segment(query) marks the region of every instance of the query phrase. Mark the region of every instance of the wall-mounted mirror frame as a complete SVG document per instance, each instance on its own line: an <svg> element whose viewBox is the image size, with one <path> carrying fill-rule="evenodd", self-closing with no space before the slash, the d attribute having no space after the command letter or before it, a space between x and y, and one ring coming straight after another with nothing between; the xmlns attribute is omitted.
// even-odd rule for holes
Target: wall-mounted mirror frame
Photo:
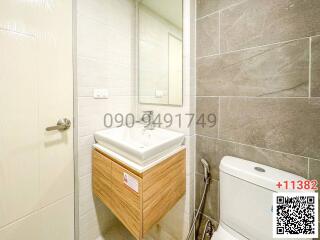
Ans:
<svg viewBox="0 0 320 240"><path fill-rule="evenodd" d="M138 99L139 104L163 105L174 106L183 106L183 93L184 89L183 82L183 0L169 0L139 0L137 4L136 39L137 39L136 50ZM160 10L160 13L155 11L157 4L166 4L166 1L172 11L164 17L165 7ZM178 9L172 5L179 6L179 13L175 14L171 12ZM167 29L166 41L163 33L166 29L163 28L167 25ZM149 25L152 24L157 25L163 25L157 28ZM146 7L145 3L149 4ZM178 21L177 16L180 16Z"/></svg>

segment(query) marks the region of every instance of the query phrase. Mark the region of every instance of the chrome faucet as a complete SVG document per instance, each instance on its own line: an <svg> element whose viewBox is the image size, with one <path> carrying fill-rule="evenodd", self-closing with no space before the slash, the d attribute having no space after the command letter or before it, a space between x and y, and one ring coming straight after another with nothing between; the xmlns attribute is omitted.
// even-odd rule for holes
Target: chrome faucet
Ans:
<svg viewBox="0 0 320 240"><path fill-rule="evenodd" d="M143 111L142 122L146 123L145 124L144 128L148 130L153 130L155 128L154 125L154 120L153 118L154 112L151 110L147 111ZM146 122L145 117L147 117L148 118Z"/></svg>

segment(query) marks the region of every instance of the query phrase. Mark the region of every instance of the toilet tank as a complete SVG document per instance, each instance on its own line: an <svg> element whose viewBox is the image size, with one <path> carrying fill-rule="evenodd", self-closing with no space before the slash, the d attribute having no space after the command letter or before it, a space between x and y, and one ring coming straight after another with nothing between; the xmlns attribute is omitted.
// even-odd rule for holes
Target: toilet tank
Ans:
<svg viewBox="0 0 320 240"><path fill-rule="evenodd" d="M230 228L234 231L249 239L262 240L272 240L272 193L280 190L276 187L277 181L292 181L303 180L305 179L296 175L256 163L233 157L226 156L222 160L220 166L220 222Z"/></svg>

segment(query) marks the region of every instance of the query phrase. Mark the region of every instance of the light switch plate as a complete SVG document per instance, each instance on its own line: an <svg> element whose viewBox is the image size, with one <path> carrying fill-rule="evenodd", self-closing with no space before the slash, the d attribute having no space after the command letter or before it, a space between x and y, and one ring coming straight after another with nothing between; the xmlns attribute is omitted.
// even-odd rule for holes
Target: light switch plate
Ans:
<svg viewBox="0 0 320 240"><path fill-rule="evenodd" d="M109 93L108 89L94 89L93 92L93 97L96 99L105 99L109 98Z"/></svg>
<svg viewBox="0 0 320 240"><path fill-rule="evenodd" d="M156 88L155 93L155 97L158 98L162 98L164 95L164 91L160 90L157 90Z"/></svg>

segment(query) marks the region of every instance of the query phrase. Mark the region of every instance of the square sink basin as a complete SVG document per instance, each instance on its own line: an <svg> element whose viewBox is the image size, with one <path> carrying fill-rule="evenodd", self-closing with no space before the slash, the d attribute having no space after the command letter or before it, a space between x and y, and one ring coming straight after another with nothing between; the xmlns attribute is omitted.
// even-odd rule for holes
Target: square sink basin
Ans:
<svg viewBox="0 0 320 240"><path fill-rule="evenodd" d="M184 141L184 134L169 130L159 128L155 128L152 130L146 130L142 124L136 124L131 128L125 126L99 131L94 134L95 139L98 144L112 151L121 156L142 166L144 166L166 155L182 145Z"/></svg>

